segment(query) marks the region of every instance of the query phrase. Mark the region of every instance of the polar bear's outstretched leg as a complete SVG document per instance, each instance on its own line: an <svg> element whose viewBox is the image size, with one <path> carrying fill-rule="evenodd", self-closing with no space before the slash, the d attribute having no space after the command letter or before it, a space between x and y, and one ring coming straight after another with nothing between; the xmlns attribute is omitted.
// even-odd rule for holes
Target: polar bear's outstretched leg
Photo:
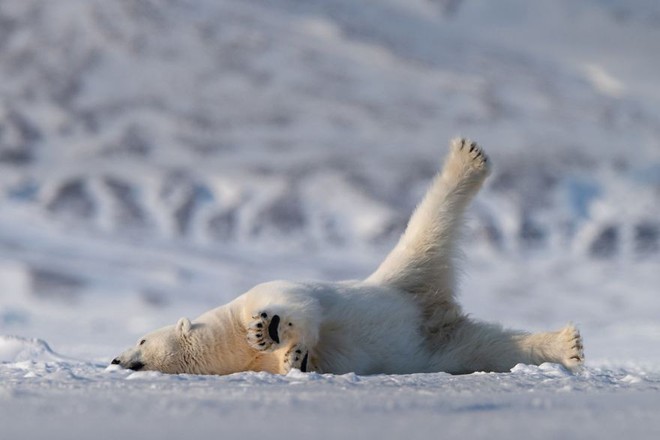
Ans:
<svg viewBox="0 0 660 440"><path fill-rule="evenodd" d="M481 186L489 171L488 159L482 149L475 143L465 139L454 139L442 170L435 178L424 198L415 210L401 239L377 270L366 281L391 285L414 295L422 304L425 316L427 330L431 333L437 333L461 316L461 310L454 297L455 287L455 269L456 243L463 214L468 204Z"/></svg>
<svg viewBox="0 0 660 440"><path fill-rule="evenodd" d="M582 365L584 359L583 344L579 332L573 325L569 325L558 331L529 334L525 332L504 329L498 325L466 320L457 326L451 340L438 353L438 364L433 367L452 373L466 373L476 371L506 372L519 363L540 365L545 362L559 363L572 370Z"/></svg>
<svg viewBox="0 0 660 440"><path fill-rule="evenodd" d="M584 361L584 355L582 338L578 330L573 325L569 325L558 331L529 334L520 336L516 341L519 350L527 355L530 359L521 362L537 364L545 362L559 363L570 369L574 369L582 365Z"/></svg>

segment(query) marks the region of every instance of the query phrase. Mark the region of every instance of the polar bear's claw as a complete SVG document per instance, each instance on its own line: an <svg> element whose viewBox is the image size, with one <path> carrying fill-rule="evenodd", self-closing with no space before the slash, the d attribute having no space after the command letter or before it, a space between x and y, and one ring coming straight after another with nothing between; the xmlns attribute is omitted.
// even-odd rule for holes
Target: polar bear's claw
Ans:
<svg viewBox="0 0 660 440"><path fill-rule="evenodd" d="M276 313L271 318L267 312L261 312L254 316L253 315L253 320L249 325L247 331L247 340L251 347L257 350L262 351L268 350L279 344L280 340L278 326L279 328L280 318Z"/></svg>
<svg viewBox="0 0 660 440"><path fill-rule="evenodd" d="M450 168L449 174L457 175L461 179L467 176L473 176L480 180L486 176L489 172L488 156L477 143L465 138L456 138L451 141L450 146L451 153L449 158Z"/></svg>

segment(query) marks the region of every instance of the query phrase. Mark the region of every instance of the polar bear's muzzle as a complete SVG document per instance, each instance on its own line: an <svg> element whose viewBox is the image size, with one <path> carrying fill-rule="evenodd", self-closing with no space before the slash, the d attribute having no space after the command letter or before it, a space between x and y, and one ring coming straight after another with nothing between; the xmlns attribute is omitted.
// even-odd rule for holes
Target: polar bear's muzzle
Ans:
<svg viewBox="0 0 660 440"><path fill-rule="evenodd" d="M137 361L139 362L135 362L126 367L127 368L131 370L137 371L142 370L145 366L145 364L141 362Z"/></svg>
<svg viewBox="0 0 660 440"><path fill-rule="evenodd" d="M145 366L146 365L142 362L138 361L124 362L119 358L116 358L111 361L111 364L116 365L118 365L123 368L138 371L142 370Z"/></svg>

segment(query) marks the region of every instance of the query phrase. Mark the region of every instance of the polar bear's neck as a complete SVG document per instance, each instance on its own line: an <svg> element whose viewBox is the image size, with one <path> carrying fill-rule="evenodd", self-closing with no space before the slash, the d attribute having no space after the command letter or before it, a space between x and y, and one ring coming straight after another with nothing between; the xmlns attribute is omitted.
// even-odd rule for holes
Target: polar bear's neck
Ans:
<svg viewBox="0 0 660 440"><path fill-rule="evenodd" d="M201 342L201 349L208 352L204 357L209 359L207 367L210 374L226 374L238 371L245 371L252 360L253 354L244 342L246 337L245 330L240 321L240 317L233 302L206 312L193 322L204 325L204 333Z"/></svg>

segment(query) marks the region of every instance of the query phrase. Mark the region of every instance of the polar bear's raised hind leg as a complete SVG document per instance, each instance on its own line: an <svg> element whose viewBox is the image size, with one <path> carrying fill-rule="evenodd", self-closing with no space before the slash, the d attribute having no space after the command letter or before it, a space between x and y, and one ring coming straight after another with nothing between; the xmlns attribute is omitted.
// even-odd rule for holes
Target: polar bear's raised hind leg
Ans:
<svg viewBox="0 0 660 440"><path fill-rule="evenodd" d="M490 163L485 153L476 143L459 137L450 143L450 151L441 172L437 174L423 199L411 217L406 229L398 243L375 272L368 278L367 282L390 285L412 294L420 301L424 310L427 329L434 333L449 325L461 316L461 308L455 300L457 240L460 235L463 214L467 206L479 189L490 171Z"/></svg>

